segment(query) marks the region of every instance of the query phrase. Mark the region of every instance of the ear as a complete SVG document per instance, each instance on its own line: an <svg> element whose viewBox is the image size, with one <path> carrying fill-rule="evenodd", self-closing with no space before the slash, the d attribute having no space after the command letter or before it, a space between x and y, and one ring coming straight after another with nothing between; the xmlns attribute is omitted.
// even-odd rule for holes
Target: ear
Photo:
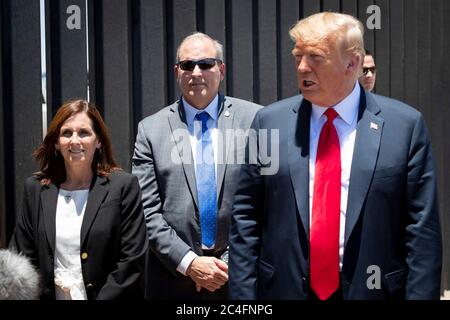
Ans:
<svg viewBox="0 0 450 320"><path fill-rule="evenodd" d="M353 73L354 71L355 73L359 72L361 62L361 58L360 56L355 54L356 55L353 55L349 56L349 58L347 62L347 67L346 65L347 70Z"/></svg>
<svg viewBox="0 0 450 320"><path fill-rule="evenodd" d="M221 76L220 80L222 81L224 79L225 73L225 65L223 62L219 67L220 72Z"/></svg>
<svg viewBox="0 0 450 320"><path fill-rule="evenodd" d="M59 150L59 145L57 144L55 144L55 149L58 150Z"/></svg>

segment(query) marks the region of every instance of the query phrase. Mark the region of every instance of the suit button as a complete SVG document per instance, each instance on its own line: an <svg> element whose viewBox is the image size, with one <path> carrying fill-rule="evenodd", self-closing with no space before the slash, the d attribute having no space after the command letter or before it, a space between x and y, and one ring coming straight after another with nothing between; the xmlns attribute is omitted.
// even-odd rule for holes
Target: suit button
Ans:
<svg viewBox="0 0 450 320"><path fill-rule="evenodd" d="M81 259L84 260L86 260L88 258L88 254L85 252L84 251L81 255Z"/></svg>
<svg viewBox="0 0 450 320"><path fill-rule="evenodd" d="M94 286L92 286L94 285L90 283L86 285L86 289L88 290L92 290Z"/></svg>
<svg viewBox="0 0 450 320"><path fill-rule="evenodd" d="M302 277L302 281L303 282L302 284L303 290L306 294L307 290L307 279L306 277Z"/></svg>

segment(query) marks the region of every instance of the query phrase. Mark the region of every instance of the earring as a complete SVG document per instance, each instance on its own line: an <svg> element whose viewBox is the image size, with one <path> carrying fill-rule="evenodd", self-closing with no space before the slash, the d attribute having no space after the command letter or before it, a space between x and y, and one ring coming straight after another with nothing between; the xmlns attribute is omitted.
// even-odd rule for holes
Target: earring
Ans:
<svg viewBox="0 0 450 320"><path fill-rule="evenodd" d="M58 149L55 148L54 152L55 156L58 156L58 152L57 154Z"/></svg>
<svg viewBox="0 0 450 320"><path fill-rule="evenodd" d="M102 152L101 148L97 148L97 149L99 153L100 156L102 153Z"/></svg>

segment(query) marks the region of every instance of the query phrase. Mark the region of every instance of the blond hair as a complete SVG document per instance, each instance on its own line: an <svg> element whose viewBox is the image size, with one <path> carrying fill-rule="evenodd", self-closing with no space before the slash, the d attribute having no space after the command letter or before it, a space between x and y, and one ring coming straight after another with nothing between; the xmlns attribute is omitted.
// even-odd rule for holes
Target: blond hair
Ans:
<svg viewBox="0 0 450 320"><path fill-rule="evenodd" d="M299 21L290 29L289 34L291 38L294 42L300 41L313 43L330 40L334 41L335 45L341 48L345 52L359 56L362 62L365 54L363 37L364 33L364 28L362 23L354 17L346 14L330 12L321 12L307 17Z"/></svg>

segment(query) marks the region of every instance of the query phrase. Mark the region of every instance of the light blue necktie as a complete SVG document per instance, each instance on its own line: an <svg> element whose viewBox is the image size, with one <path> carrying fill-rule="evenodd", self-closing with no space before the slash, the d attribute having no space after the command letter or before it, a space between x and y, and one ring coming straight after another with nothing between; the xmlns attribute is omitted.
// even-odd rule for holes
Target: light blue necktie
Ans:
<svg viewBox="0 0 450 320"><path fill-rule="evenodd" d="M196 115L196 119L201 121L202 125L201 138L197 143L196 154L196 179L200 214L200 218L202 234L202 243L208 247L210 247L215 243L216 227L217 202L216 197L217 193L216 188L216 183L214 157L214 151L212 145L211 130L208 131L207 122L209 116L207 112L203 112Z"/></svg>

